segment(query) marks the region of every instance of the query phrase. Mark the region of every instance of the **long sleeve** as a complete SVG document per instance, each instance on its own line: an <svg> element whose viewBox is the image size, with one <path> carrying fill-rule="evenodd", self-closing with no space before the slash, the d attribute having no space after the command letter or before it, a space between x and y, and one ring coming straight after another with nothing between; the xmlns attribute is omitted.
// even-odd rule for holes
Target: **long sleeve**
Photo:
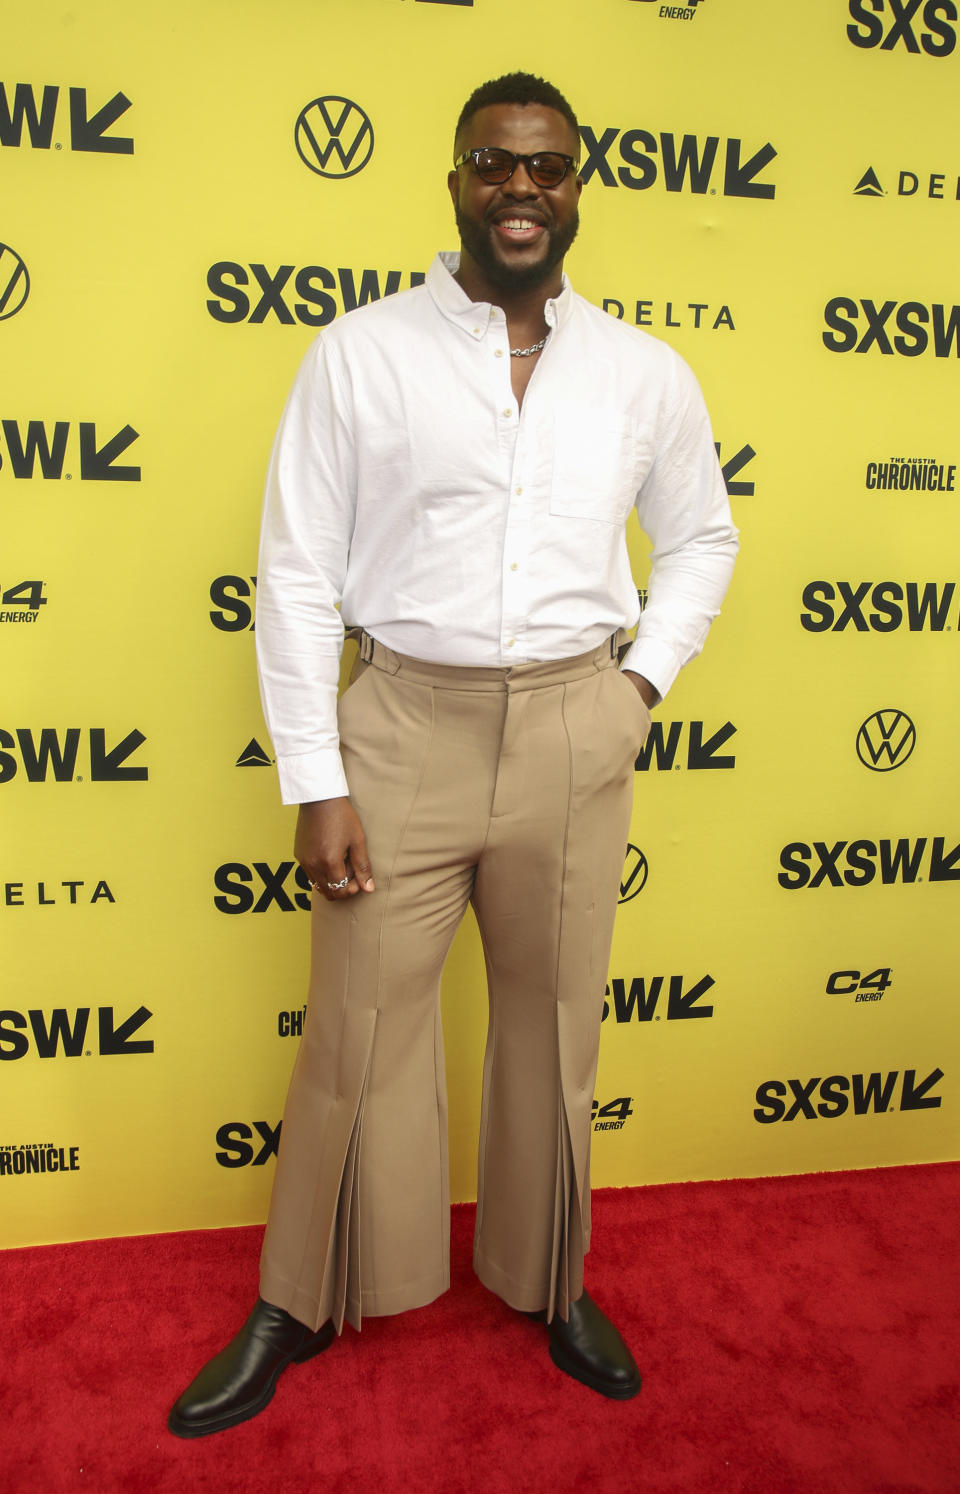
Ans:
<svg viewBox="0 0 960 1494"><path fill-rule="evenodd" d="M283 803L299 803L348 794L340 755L336 708L340 658L344 632L339 609L345 579L356 506L356 473L352 423L322 335L312 344L291 390L274 444L266 484L257 583L256 641L261 700L276 754Z"/></svg>
<svg viewBox="0 0 960 1494"><path fill-rule="evenodd" d="M641 673L665 696L681 668L699 653L728 587L739 545L704 401L693 373L676 355L661 394L662 414L654 462L637 500L638 519L654 545L647 603L641 617L636 638L624 659L623 668Z"/></svg>

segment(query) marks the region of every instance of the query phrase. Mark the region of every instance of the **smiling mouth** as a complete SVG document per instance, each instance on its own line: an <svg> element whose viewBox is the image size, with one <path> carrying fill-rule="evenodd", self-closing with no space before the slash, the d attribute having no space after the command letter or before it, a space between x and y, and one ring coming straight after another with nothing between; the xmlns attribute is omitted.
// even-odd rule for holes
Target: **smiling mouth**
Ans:
<svg viewBox="0 0 960 1494"><path fill-rule="evenodd" d="M500 235L512 242L519 243L531 243L545 232L544 225L537 221L520 216L509 216L497 220L493 225Z"/></svg>

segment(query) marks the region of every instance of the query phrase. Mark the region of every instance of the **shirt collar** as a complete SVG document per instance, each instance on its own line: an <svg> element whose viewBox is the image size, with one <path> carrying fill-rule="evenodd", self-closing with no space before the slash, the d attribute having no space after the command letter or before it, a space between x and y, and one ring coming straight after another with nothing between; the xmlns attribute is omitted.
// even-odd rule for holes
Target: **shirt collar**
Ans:
<svg viewBox="0 0 960 1494"><path fill-rule="evenodd" d="M457 281L453 277L460 264L459 251L439 251L427 271L426 284L430 295L441 314L475 338L484 337L495 309L490 303L471 301ZM568 277L564 273L560 294L546 302L544 315L548 326L552 328L562 325L572 310L573 292Z"/></svg>

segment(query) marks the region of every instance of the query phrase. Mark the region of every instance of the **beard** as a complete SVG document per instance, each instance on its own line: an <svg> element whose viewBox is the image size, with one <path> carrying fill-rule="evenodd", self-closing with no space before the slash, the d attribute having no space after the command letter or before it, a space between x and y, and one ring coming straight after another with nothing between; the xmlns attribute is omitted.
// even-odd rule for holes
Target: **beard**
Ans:
<svg viewBox="0 0 960 1494"><path fill-rule="evenodd" d="M547 226L548 245L546 254L533 263L514 266L506 263L497 256L491 235L491 225L484 219L479 220L466 216L455 204L455 220L462 244L489 282L499 290L506 292L516 292L535 288L547 281L561 263L576 237L579 227L579 213L575 210L571 218L562 227L552 224Z"/></svg>

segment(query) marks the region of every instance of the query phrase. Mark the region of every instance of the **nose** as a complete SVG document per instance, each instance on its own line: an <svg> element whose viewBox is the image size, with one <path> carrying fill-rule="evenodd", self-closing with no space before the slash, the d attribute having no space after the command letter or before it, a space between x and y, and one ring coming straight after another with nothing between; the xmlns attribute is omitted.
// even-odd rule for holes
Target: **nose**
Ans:
<svg viewBox="0 0 960 1494"><path fill-rule="evenodd" d="M511 176L505 184L504 190L511 195L520 196L538 195L540 190L529 174L526 163L519 160Z"/></svg>

